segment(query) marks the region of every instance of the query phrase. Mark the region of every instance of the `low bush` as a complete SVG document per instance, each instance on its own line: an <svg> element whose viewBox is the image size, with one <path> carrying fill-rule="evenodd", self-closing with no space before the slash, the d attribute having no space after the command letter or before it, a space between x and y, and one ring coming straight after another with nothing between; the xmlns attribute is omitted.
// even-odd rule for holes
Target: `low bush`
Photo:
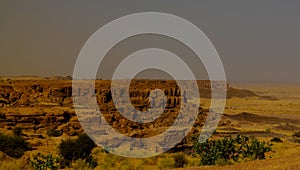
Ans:
<svg viewBox="0 0 300 170"><path fill-rule="evenodd" d="M247 159L265 159L265 153L271 150L270 146L264 142L259 142L256 138L237 135L237 137L233 138L230 136L226 136L225 138L218 140L209 140L203 143L199 143L198 138L195 136L192 137L194 150L194 154L197 154L201 156L201 165L214 165L220 162L219 164L224 164L224 162L236 162L240 160Z"/></svg>
<svg viewBox="0 0 300 170"><path fill-rule="evenodd" d="M50 137L58 137L62 135L62 132L58 130L52 128L47 131L47 135Z"/></svg>
<svg viewBox="0 0 300 170"><path fill-rule="evenodd" d="M27 142L20 136L14 135L16 136L11 136L4 134L0 133L0 151L14 158L19 158L23 155L26 150L30 149L28 142Z"/></svg>
<svg viewBox="0 0 300 170"><path fill-rule="evenodd" d="M62 140L58 147L59 151L59 152L67 162L68 165L70 165L70 162L80 159L86 160L94 165L91 166L94 166L95 162L96 161L93 161L90 155L93 148L96 146L94 142L85 134L81 135L79 135L77 139L72 139Z"/></svg>
<svg viewBox="0 0 300 170"><path fill-rule="evenodd" d="M183 153L178 153L180 154L176 154L174 157L174 162L175 160L174 167L177 168L181 168L185 166L188 162L188 161Z"/></svg>
<svg viewBox="0 0 300 170"><path fill-rule="evenodd" d="M283 143L283 142L280 138L276 137L273 138L269 141L279 143Z"/></svg>

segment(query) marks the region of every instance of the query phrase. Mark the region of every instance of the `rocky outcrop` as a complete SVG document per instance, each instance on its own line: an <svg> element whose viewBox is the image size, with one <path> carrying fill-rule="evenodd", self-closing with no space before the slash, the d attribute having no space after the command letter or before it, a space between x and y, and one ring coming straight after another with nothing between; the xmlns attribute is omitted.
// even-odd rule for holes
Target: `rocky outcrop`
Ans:
<svg viewBox="0 0 300 170"><path fill-rule="evenodd" d="M83 133L83 130L77 118L73 107L72 88L72 84L71 80L36 80L32 81L26 80L16 80L8 82L1 82L0 87L0 129L12 130L16 125L21 127L33 137L39 138L43 135L50 129L55 129L67 135L71 136ZM165 111L154 121L142 124L131 121L122 116L115 107L112 98L112 94L110 86L110 81L100 80L96 82L95 96L105 120L115 129L121 133L129 136L140 137L147 137L156 135L162 132L173 124L180 108L181 100L186 101L185 92L180 90L175 81L170 81L160 80L156 81L142 80L132 81L129 91L131 104L137 110L129 110L125 104L122 109L127 112L146 111L151 107L149 99L150 91L155 89L159 89L163 91L166 97L165 103L160 100L153 99L152 104L156 107L160 107L165 104ZM206 111L199 109L199 116L196 123L199 127L204 123ZM200 90L204 89L209 90L210 86L208 81L199 81ZM81 94L92 94L84 89L77 92ZM118 93L124 93L124 89L120 88ZM95 118L90 118L90 121L95 121ZM183 93L183 99L180 98ZM104 131L99 133L107 133Z"/></svg>

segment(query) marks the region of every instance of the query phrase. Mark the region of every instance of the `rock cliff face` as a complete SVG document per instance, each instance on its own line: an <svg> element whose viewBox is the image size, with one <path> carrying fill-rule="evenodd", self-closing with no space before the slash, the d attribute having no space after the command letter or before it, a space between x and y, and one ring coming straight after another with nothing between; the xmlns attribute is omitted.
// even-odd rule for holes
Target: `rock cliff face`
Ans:
<svg viewBox="0 0 300 170"><path fill-rule="evenodd" d="M4 81L0 82L0 127L1 131L13 129L16 126L22 127L24 131L29 137L38 138L44 137L49 129L55 129L62 132L67 135L71 136L83 133L83 130L77 118L73 107L72 92L72 82L69 80L38 80L34 81L22 80L15 80L13 81ZM99 106L107 122L114 128L121 133L131 136L141 137L152 136L160 133L174 122L174 118L177 116L180 103L180 91L175 82L171 82L162 81L158 82L140 81L132 81L130 91L130 100L135 109L142 111L146 110L150 107L150 103L148 99L151 90L155 88L161 88L167 97L166 108L164 112L155 122L142 124L128 120L119 114L113 103L111 94L109 81L97 81L95 92ZM128 108L124 106L125 111ZM157 129L162 128L161 131Z"/></svg>
<svg viewBox="0 0 300 170"><path fill-rule="evenodd" d="M57 129L69 135L74 135L78 133L82 133L81 127L72 108L72 92L71 81L37 80L33 81L25 80L13 80L9 81L4 81L0 82L0 128L9 130L16 126L22 127L24 129L24 133L28 133L33 137L42 137L46 133L48 129Z"/></svg>
<svg viewBox="0 0 300 170"><path fill-rule="evenodd" d="M9 130L16 126L20 126L27 132L34 134L40 134L44 135L48 129L56 129L70 136L79 134L83 132L80 124L77 118L73 107L72 92L72 82L69 80L37 80L33 81L25 80L12 80L10 81L2 81L0 84L0 128ZM113 103L110 87L110 81L98 80L96 84L95 94L101 111L105 116L105 120L112 126L120 132L125 134L139 136L152 136L160 132L156 130L152 131L149 129L161 127L167 128L168 126L172 125L180 107L181 93L175 81L158 81L140 80L131 82L130 91L130 101L134 108L141 111L145 111L150 108L150 102L148 98L152 89L157 88L162 89L167 97L165 112L154 122L146 124L141 124L128 120L119 114ZM207 85L203 85L203 88L207 88ZM124 111L128 108L124 105ZM40 137L42 135L36 135Z"/></svg>
<svg viewBox="0 0 300 170"><path fill-rule="evenodd" d="M73 104L72 93L88 94L92 93L86 89L76 92L72 92L72 80L11 80L9 81L0 81L0 131L12 130L16 126L22 127L25 135L31 138L42 138L46 136L48 130L53 129L59 131L63 134L70 136L78 135L84 132L83 128L77 118ZM138 111L147 111L151 106L160 107L165 103L165 108L162 114L153 121L146 123L140 123L129 120L119 113L114 104L112 98L112 94L116 93L125 94L124 88L119 88L118 91L111 91L110 81L102 80L97 80L92 94L96 97L98 104L104 119L98 121L105 121L118 132L131 137L149 137L157 135L163 132L173 124L177 116L181 106L181 101L186 102L186 91L180 91L175 81L167 80L157 80L153 81L147 80L133 80L130 85L129 92L130 100L132 107L124 104L120 109L125 112L134 113ZM208 111L199 108L197 118L191 133L197 133L202 127ZM210 98L210 93L211 85L209 81L197 81L201 97ZM155 99L149 100L151 90L160 89L166 97L164 102ZM228 84L222 84L214 83L214 88L228 88ZM95 121L95 117L91 117L90 120L86 119L86 121ZM188 136L180 145L186 143ZM116 141L112 141L117 146L120 144ZM172 135L166 139L172 141ZM104 131L98 133L105 134L107 133Z"/></svg>

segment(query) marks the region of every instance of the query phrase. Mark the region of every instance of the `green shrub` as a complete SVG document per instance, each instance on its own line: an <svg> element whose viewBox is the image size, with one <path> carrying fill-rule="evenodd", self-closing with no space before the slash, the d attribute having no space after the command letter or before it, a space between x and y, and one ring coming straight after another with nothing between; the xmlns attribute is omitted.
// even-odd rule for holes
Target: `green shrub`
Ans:
<svg viewBox="0 0 300 170"><path fill-rule="evenodd" d="M175 160L174 167L176 168L180 168L184 167L184 164L185 166L188 162L184 154L182 153L178 153L180 154L176 154L174 157L174 162Z"/></svg>
<svg viewBox="0 0 300 170"><path fill-rule="evenodd" d="M280 138L276 137L273 138L269 141L279 143L283 143L283 142Z"/></svg>
<svg viewBox="0 0 300 170"><path fill-rule="evenodd" d="M47 135L50 137L58 137L62 135L62 132L58 130L52 128L47 131Z"/></svg>
<svg viewBox="0 0 300 170"><path fill-rule="evenodd" d="M6 154L10 156L15 158L19 158L23 155L26 150L30 149L29 146L28 142L27 142L20 136L14 135L16 136L11 136L3 134L0 133L0 151L1 151Z"/></svg>
<svg viewBox="0 0 300 170"><path fill-rule="evenodd" d="M56 170L60 168L62 168L64 167L60 165L60 162L61 158L59 157L53 157L52 154L44 155L40 153L38 153L38 154L34 156L32 160L30 161L30 165L36 170L48 170L48 169L52 170Z"/></svg>
<svg viewBox="0 0 300 170"><path fill-rule="evenodd" d="M74 160L82 159L86 160L91 163L95 164L95 162L90 156L92 149L96 146L94 142L85 134L78 136L78 139L72 139L62 140L58 147L59 151L59 152L67 162L68 166L69 165L71 161L76 161Z"/></svg>
<svg viewBox="0 0 300 170"><path fill-rule="evenodd" d="M237 135L237 137L233 138L230 136L226 136L225 138L218 140L209 140L203 143L199 143L197 137L193 136L193 140L194 154L197 154L201 156L201 165L214 165L221 161L219 164L224 164L224 162L232 162L232 161L236 162L247 158L254 159L265 159L265 153L271 150L270 146L265 144L265 142L259 142L256 138Z"/></svg>
<svg viewBox="0 0 300 170"><path fill-rule="evenodd" d="M60 143L58 147L59 151L59 152L64 158L65 159L71 161L74 159L75 160L80 158L73 158L75 157L74 155L76 151L77 153L77 146L75 146L75 140L68 139L66 140L62 140L62 142Z"/></svg>

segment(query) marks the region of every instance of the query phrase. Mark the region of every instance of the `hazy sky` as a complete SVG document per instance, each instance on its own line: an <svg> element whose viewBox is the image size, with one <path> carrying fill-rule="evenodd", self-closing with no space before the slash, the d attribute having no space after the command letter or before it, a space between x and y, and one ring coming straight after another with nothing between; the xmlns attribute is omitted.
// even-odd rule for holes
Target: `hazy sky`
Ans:
<svg viewBox="0 0 300 170"><path fill-rule="evenodd" d="M277 81L300 82L299 74L300 70L300 1L292 0L288 1L280 0L252 0L246 1L238 0L234 1L230 0L182 1L173 0L155 1L128 1L102 1L98 0L92 1L72 1L50 0L46 1L34 0L19 1L9 0L0 0L0 76L9 75L39 75L43 76L66 75L72 75L75 62L80 50L89 37L102 26L109 22L122 16L138 12L161 12L173 14L188 20L197 26L210 38L218 52L223 63L227 78L232 81L238 80L249 81ZM114 60L111 54L110 59Z"/></svg>

